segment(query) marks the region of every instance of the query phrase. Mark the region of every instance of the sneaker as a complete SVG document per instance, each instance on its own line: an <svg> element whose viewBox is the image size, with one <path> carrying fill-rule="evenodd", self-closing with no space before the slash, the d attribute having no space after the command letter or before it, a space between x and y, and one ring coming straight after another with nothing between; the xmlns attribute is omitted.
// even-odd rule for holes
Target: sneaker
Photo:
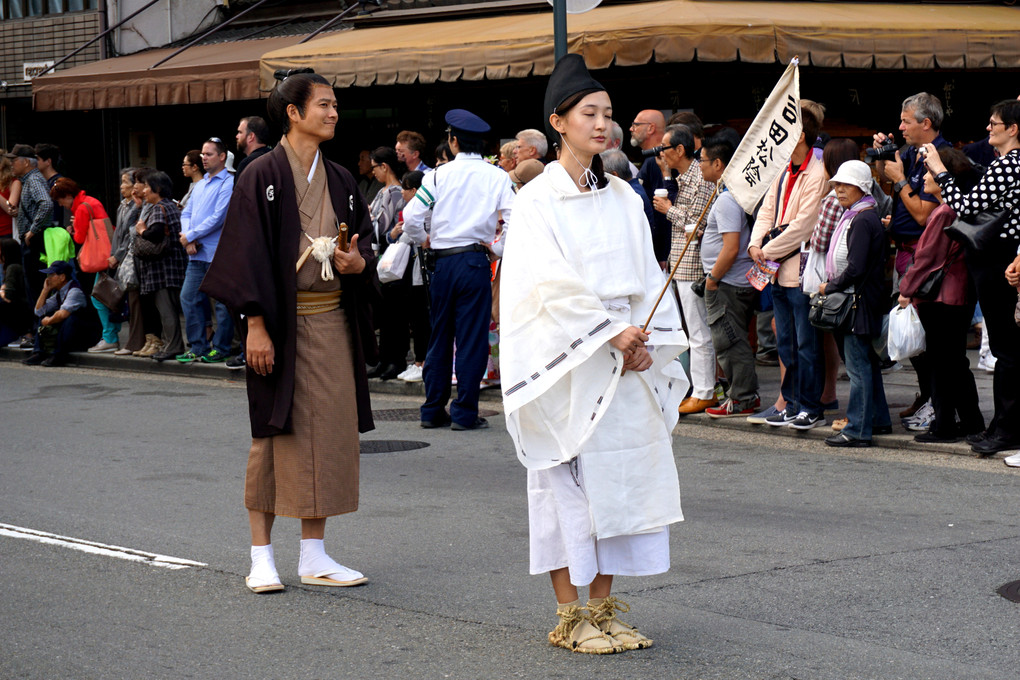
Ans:
<svg viewBox="0 0 1020 680"><path fill-rule="evenodd" d="M784 410L766 418L764 423L774 427L782 427L787 426L797 418L797 415Z"/></svg>
<svg viewBox="0 0 1020 680"><path fill-rule="evenodd" d="M246 362L245 355L241 353L227 360L225 364L228 369L238 370L246 367Z"/></svg>
<svg viewBox="0 0 1020 680"><path fill-rule="evenodd" d="M177 362L185 364L192 363L199 360L199 356L193 352L189 351L183 354L177 355L176 354L175 358Z"/></svg>
<svg viewBox="0 0 1020 680"><path fill-rule="evenodd" d="M912 406L913 410L907 409L900 412L901 420L905 422L917 420L926 415L930 409L933 410L930 400L920 403L916 400Z"/></svg>
<svg viewBox="0 0 1020 680"><path fill-rule="evenodd" d="M927 432L934 420L935 411L929 402L922 406L914 417L903 420L904 427L908 430L918 432Z"/></svg>
<svg viewBox="0 0 1020 680"><path fill-rule="evenodd" d="M404 381L410 383L423 382L423 367L413 364L399 377Z"/></svg>
<svg viewBox="0 0 1020 680"><path fill-rule="evenodd" d="M747 422L753 424L764 424L767 422L767 418L775 415L781 413L774 405L770 405L769 407L754 414L747 417Z"/></svg>
<svg viewBox="0 0 1020 680"><path fill-rule="evenodd" d="M722 418L743 416L747 417L752 416L756 413L756 409L760 406L760 400L757 398L747 403L747 408L742 408L741 404L730 399L726 399L723 403L717 406L706 408L704 412L709 416L713 418Z"/></svg>
<svg viewBox="0 0 1020 680"><path fill-rule="evenodd" d="M97 344L87 350L88 353L107 353L114 352L119 349L119 343L110 343L103 340L100 340Z"/></svg>
<svg viewBox="0 0 1020 680"><path fill-rule="evenodd" d="M133 354L133 351L127 348L120 348L112 353L116 356L129 356Z"/></svg>
<svg viewBox="0 0 1020 680"><path fill-rule="evenodd" d="M22 363L30 366L41 365L48 356L46 353L40 352L33 352L30 356L23 360L22 359Z"/></svg>
<svg viewBox="0 0 1020 680"><path fill-rule="evenodd" d="M212 349L200 357L200 361L204 363L219 363L227 361L228 355L216 349Z"/></svg>
<svg viewBox="0 0 1020 680"><path fill-rule="evenodd" d="M824 416L820 414L816 415L810 414L805 411L801 411L793 420L789 421L789 427L800 430L808 430L818 426L822 426L826 424Z"/></svg>
<svg viewBox="0 0 1020 680"><path fill-rule="evenodd" d="M34 338L31 334L27 334L20 339L20 343L19 345L20 349L34 349Z"/></svg>
<svg viewBox="0 0 1020 680"><path fill-rule="evenodd" d="M1003 459L1004 464L1011 467L1020 467L1020 452L1017 452Z"/></svg>
<svg viewBox="0 0 1020 680"><path fill-rule="evenodd" d="M977 364L977 368L981 369L987 372L994 372L997 358L989 352L984 352L979 355L979 358Z"/></svg>
<svg viewBox="0 0 1020 680"><path fill-rule="evenodd" d="M898 371L902 369L902 365L898 362L890 360L885 360L880 364L881 374L887 374L892 373Z"/></svg>
<svg viewBox="0 0 1020 680"><path fill-rule="evenodd" d="M907 407L899 413L899 418L906 418L914 416L919 409L928 401L926 400L922 400L919 392L916 392L914 401Z"/></svg>
<svg viewBox="0 0 1020 680"><path fill-rule="evenodd" d="M412 364L408 364L406 369L402 372L397 375L397 379L401 379L401 380L405 379L405 376L408 375L411 370L414 366L413 362Z"/></svg>

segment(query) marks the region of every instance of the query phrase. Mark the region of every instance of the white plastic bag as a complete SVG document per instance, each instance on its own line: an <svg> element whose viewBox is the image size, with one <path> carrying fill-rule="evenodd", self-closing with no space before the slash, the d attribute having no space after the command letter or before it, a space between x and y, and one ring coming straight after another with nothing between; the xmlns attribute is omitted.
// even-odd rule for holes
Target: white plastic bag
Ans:
<svg viewBox="0 0 1020 680"><path fill-rule="evenodd" d="M813 250L809 250L807 254L806 261L802 276L802 292L808 295L812 295L818 292L821 283L826 282L825 271L825 262L826 254L817 252Z"/></svg>
<svg viewBox="0 0 1020 680"><path fill-rule="evenodd" d="M917 355L926 350L925 333L913 304L909 304L905 307L895 306L890 313L888 327L888 348L889 358L893 361L901 361Z"/></svg>
<svg viewBox="0 0 1020 680"><path fill-rule="evenodd" d="M377 269L377 274L381 283L391 282L400 280L403 276L409 261L410 253L410 245L401 240L396 243L390 244L378 262Z"/></svg>

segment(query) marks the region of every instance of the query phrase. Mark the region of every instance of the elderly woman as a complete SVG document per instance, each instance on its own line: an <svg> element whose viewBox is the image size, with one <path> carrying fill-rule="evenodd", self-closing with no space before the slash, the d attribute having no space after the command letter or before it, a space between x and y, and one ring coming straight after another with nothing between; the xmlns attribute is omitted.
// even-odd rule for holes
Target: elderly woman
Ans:
<svg viewBox="0 0 1020 680"><path fill-rule="evenodd" d="M133 186L134 168L124 168L120 174L120 191L122 199L117 209L115 228L110 259L110 269L115 271L118 279L123 286L126 279L132 278L137 281L137 267L132 260L124 264L128 254L134 232L134 226L137 222L140 214L140 202L136 200L133 194ZM126 290L129 313L129 336L125 346L113 351L114 355L126 356L144 348L146 340L140 300L137 285Z"/></svg>
<svg viewBox="0 0 1020 680"><path fill-rule="evenodd" d="M879 358L873 348L873 340L881 331L887 297L884 280L884 269L887 241L875 200L870 194L872 179L870 168L862 161L852 160L842 164L830 180L840 204L845 210L831 237L826 257L826 281L819 285L819 294L843 292L854 295L856 303L847 328L837 330L837 341L842 344L844 359L850 379L850 396L847 412L848 423L839 433L826 439L826 445L841 447L870 447L873 433L891 433L891 422L883 385Z"/></svg>
<svg viewBox="0 0 1020 680"><path fill-rule="evenodd" d="M146 218L138 221L132 247L138 268L139 292L145 305L149 299L158 311L162 325L162 350L152 355L153 359L160 362L173 358L184 351L180 321L181 309L179 296L187 265L187 256L180 242L180 210L170 196L173 189L169 176L160 171L154 171L145 175L144 200L151 208Z"/></svg>
<svg viewBox="0 0 1020 680"><path fill-rule="evenodd" d="M498 165L503 169L508 172L512 171L516 167L517 163L515 153L517 145L517 140L512 140L500 146Z"/></svg>
<svg viewBox="0 0 1020 680"><path fill-rule="evenodd" d="M50 191L51 196L63 209L72 213L73 237L75 244L84 244L93 220L108 218L107 212L99 200L86 194L73 179L63 177L59 177ZM96 275L78 271L77 277L96 310L102 326L102 334L98 343L87 350L91 353L109 353L119 349L119 335L121 324L112 320L114 312L90 295Z"/></svg>
<svg viewBox="0 0 1020 680"><path fill-rule="evenodd" d="M994 415L984 434L968 438L975 453L984 456L1008 449L1016 449L1020 443L1020 329L1014 321L1013 314L1017 301L1017 291L1004 276L1011 267L1015 270L1014 258L1020 244L1020 106L1019 100L1005 100L992 106L988 124L989 142L999 154L973 189L965 192L946 166L932 144L925 144L925 162L941 190L944 201L961 217L975 216L981 213L1003 211L1008 213L992 247L980 250L967 249L966 257L987 327L991 350L996 359L993 383Z"/></svg>

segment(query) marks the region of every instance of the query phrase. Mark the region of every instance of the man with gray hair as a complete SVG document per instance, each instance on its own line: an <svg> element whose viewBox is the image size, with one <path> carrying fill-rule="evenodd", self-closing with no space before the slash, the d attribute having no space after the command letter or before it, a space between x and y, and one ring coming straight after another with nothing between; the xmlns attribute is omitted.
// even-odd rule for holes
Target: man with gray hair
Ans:
<svg viewBox="0 0 1020 680"><path fill-rule="evenodd" d="M16 144L6 156L12 161L12 171L21 181L23 186L16 219L17 233L23 245L23 261L29 289L29 300L41 293L44 276L40 272L40 256L45 246L43 233L46 228L51 226L54 203L50 196L46 181L39 170L36 152L33 147L25 144Z"/></svg>
<svg viewBox="0 0 1020 680"><path fill-rule="evenodd" d="M928 93L922 92L905 99L902 105L899 128L908 147L895 152L896 160L875 162L879 176L893 183L893 209L888 231L896 247L895 269L901 279L912 263L918 241L925 228L928 217L939 203L935 197L923 191L926 168L923 157L917 152L924 144L931 143L938 149L950 145L939 132L943 119L943 111L940 99ZM919 391L916 401L900 413L901 417L913 416L930 398L930 366L922 354L910 360L917 374ZM894 141L893 134L875 133L873 146L877 149Z"/></svg>
<svg viewBox="0 0 1020 680"><path fill-rule="evenodd" d="M612 148L600 154L605 172L626 181L642 200L646 217L650 229L652 228L654 213L651 202L644 190L632 171L633 166L623 152L616 148Z"/></svg>
<svg viewBox="0 0 1020 680"><path fill-rule="evenodd" d="M545 134L536 129L526 129L519 132L516 137L518 143L515 152L515 157L518 163L528 159L534 159L543 161L548 152L548 142Z"/></svg>
<svg viewBox="0 0 1020 680"><path fill-rule="evenodd" d="M607 150L614 150L621 149L623 144L623 131L621 126L615 121L610 121L610 128L607 143ZM636 180L639 170L628 158L627 163L630 169L631 177ZM640 181L637 185L640 186Z"/></svg>

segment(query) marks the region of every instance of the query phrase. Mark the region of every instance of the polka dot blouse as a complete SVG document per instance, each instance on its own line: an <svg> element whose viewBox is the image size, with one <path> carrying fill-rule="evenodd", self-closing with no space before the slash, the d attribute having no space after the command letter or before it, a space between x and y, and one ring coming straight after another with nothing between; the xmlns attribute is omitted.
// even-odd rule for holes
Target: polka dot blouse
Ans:
<svg viewBox="0 0 1020 680"><path fill-rule="evenodd" d="M955 181L951 176L943 178L940 184L944 201L962 217L989 211L1007 210L1012 214L998 236L1014 246L1020 243L1020 149L1014 149L991 163L978 183L969 193L965 194L956 186Z"/></svg>

